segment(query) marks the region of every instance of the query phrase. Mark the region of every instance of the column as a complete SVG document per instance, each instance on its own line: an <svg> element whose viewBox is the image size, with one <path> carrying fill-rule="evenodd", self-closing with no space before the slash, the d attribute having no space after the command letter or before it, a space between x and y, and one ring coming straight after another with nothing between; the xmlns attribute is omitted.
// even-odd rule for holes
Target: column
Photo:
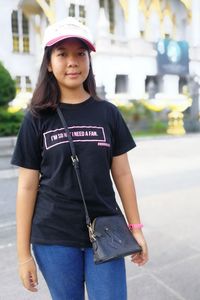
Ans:
<svg viewBox="0 0 200 300"><path fill-rule="evenodd" d="M127 25L126 27L127 37L129 40L133 39L138 38L140 37L139 24L139 0L128 0L129 11L128 12L128 20L126 24Z"/></svg>
<svg viewBox="0 0 200 300"><path fill-rule="evenodd" d="M107 20L104 8L100 8L99 13L99 18L97 22L97 29L96 44L97 48L99 51L103 49L104 51L110 47L110 40L109 25L109 21Z"/></svg>
<svg viewBox="0 0 200 300"><path fill-rule="evenodd" d="M179 76L175 75L164 75L163 78L163 93L167 94L170 95L168 94L177 95L179 92Z"/></svg>
<svg viewBox="0 0 200 300"><path fill-rule="evenodd" d="M143 73L137 74L133 72L134 73L129 74L129 93L133 99L136 99L140 100L144 98L145 94L145 81L146 75Z"/></svg>

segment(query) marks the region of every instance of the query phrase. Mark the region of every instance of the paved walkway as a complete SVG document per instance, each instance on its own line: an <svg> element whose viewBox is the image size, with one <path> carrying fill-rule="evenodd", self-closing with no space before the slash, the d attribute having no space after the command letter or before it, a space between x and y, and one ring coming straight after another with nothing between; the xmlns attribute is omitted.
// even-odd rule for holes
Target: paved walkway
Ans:
<svg viewBox="0 0 200 300"><path fill-rule="evenodd" d="M129 258L126 258L129 300L200 300L200 241L199 237L200 201L200 135L196 134L183 137L176 137L149 139L138 139L137 143L138 147L132 151L129 156L137 188L138 200L142 220L145 225L144 232L149 245L150 261L146 266L139 268L131 263ZM2 225L5 230L0 232L0 241L5 240L6 244L0 246L1 260L0 264L1 268L0 277L1 287L0 300L51 300L43 280L40 276L40 290L36 295L25 291L21 287L16 274L15 258L14 225L8 226L0 220L0 229ZM16 189L16 178L1 179L0 187L3 192L3 197L0 201L0 208L5 206L7 202L14 201L14 193Z"/></svg>

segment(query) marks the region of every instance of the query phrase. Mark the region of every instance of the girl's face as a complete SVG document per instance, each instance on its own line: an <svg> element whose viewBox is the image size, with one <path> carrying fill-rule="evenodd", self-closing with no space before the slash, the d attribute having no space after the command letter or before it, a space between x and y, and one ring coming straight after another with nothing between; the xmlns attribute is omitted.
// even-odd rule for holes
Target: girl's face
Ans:
<svg viewBox="0 0 200 300"><path fill-rule="evenodd" d="M54 47L51 54L50 62L48 66L48 71L53 73L56 79L61 90L61 94L68 90L76 90L83 89L83 82L87 79L89 72L90 60L88 51L81 42L81 41L75 38L71 38L65 40L61 43Z"/></svg>

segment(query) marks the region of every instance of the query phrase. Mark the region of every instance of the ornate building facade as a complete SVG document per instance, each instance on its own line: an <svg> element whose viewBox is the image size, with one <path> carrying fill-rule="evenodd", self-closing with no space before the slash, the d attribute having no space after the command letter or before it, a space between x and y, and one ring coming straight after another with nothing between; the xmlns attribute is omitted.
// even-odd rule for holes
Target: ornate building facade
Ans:
<svg viewBox="0 0 200 300"><path fill-rule="evenodd" d="M183 94L183 88L187 85L189 76L193 76L199 80L200 76L200 0L194 0L62 0L1 0L0 5L0 27L2 28L0 36L0 59L16 81L18 91L31 91L35 86L42 53L42 39L44 30L47 25L68 16L75 17L90 27L98 51L93 56L93 66L98 87L104 86L107 98L111 100L116 99L120 101L126 101L130 99L140 99L144 97L154 98L156 94Z"/></svg>

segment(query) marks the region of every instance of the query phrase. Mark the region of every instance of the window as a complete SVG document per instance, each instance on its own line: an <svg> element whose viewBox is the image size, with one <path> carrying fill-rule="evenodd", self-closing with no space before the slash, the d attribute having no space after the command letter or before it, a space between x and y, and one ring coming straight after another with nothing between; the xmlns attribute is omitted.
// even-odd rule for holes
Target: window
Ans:
<svg viewBox="0 0 200 300"><path fill-rule="evenodd" d="M69 16L71 17L75 17L75 4L70 4L69 11Z"/></svg>
<svg viewBox="0 0 200 300"><path fill-rule="evenodd" d="M183 77L180 77L179 80L179 93L184 93L182 94L186 93L186 92L188 89L188 82L187 78Z"/></svg>
<svg viewBox="0 0 200 300"><path fill-rule="evenodd" d="M104 8L105 6L104 0L99 0L99 4L100 8Z"/></svg>
<svg viewBox="0 0 200 300"><path fill-rule="evenodd" d="M127 93L128 89L128 75L116 75L115 88L115 93Z"/></svg>
<svg viewBox="0 0 200 300"><path fill-rule="evenodd" d="M18 16L17 11L13 11L12 16L12 28L13 44L13 51L15 52L19 52L19 33L18 20Z"/></svg>
<svg viewBox="0 0 200 300"><path fill-rule="evenodd" d="M74 2L69 5L68 14L71 17L76 17L77 19L84 24L85 24L86 16L86 12L85 8L84 1L79 1L79 3L77 4L78 1Z"/></svg>
<svg viewBox="0 0 200 300"><path fill-rule="evenodd" d="M158 76L146 76L145 83L145 91L148 95L149 99L153 99L160 89L159 84L159 80Z"/></svg>
<svg viewBox="0 0 200 300"><path fill-rule="evenodd" d="M23 42L23 50L24 50L23 52L29 53L29 27L28 20L24 15L23 13L22 18L22 26Z"/></svg>
<svg viewBox="0 0 200 300"><path fill-rule="evenodd" d="M114 7L113 0L108 0L108 8L109 16L110 28L110 32L113 33L114 33L115 22L113 21L115 21L114 18Z"/></svg>
<svg viewBox="0 0 200 300"><path fill-rule="evenodd" d="M81 19L85 19L86 15L85 11L85 7L83 5L79 5L79 16Z"/></svg>
<svg viewBox="0 0 200 300"><path fill-rule="evenodd" d="M21 77L20 76L16 76L15 80L16 84L16 93L19 93L21 90Z"/></svg>
<svg viewBox="0 0 200 300"><path fill-rule="evenodd" d="M25 76L26 90L28 92L32 92L32 88L31 81L29 77L30 76Z"/></svg>
<svg viewBox="0 0 200 300"><path fill-rule="evenodd" d="M28 20L24 14L20 11L16 11L16 10L12 12L12 26L13 46L13 52L21 52L28 53L30 52L29 37L29 24Z"/></svg>
<svg viewBox="0 0 200 300"><path fill-rule="evenodd" d="M31 81L29 76L16 76L15 80L16 84L16 91L17 93L22 92L32 92L32 86Z"/></svg>

